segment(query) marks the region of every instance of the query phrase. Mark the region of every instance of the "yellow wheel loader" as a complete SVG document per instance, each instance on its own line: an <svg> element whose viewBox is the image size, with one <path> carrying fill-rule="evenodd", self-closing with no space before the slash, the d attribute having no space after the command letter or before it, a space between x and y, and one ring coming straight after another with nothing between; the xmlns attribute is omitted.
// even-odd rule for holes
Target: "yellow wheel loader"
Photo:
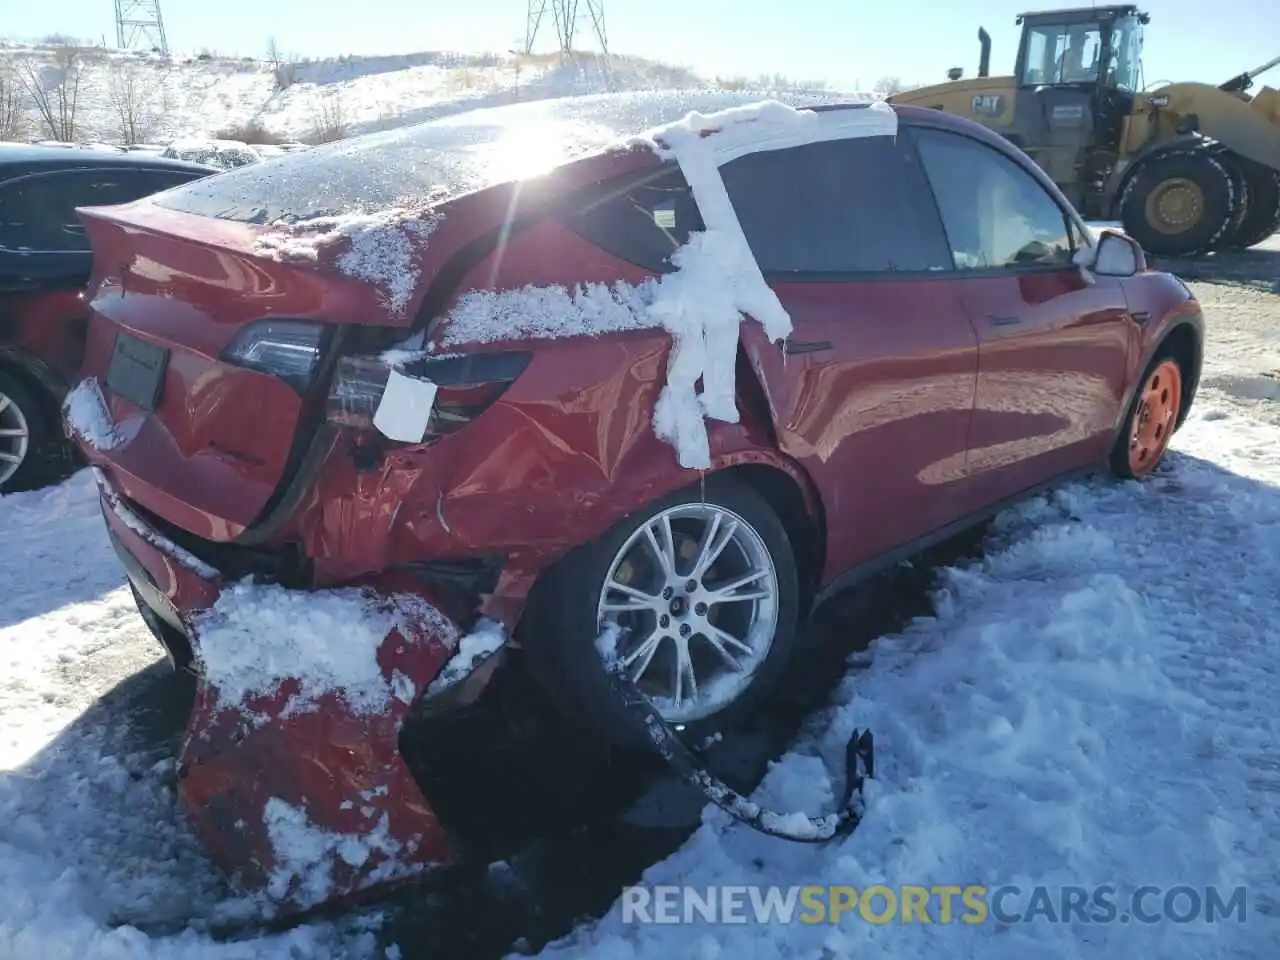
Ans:
<svg viewBox="0 0 1280 960"><path fill-rule="evenodd" d="M1255 77L1280 63L1279 57L1216 86L1193 82L1166 83L1144 90L1141 60L1143 29L1150 17L1132 4L1023 13L1016 19L1022 30L1013 76L989 77L990 35L979 28L980 58L977 78L964 80L962 68L948 70L949 82L889 96L891 103L919 105L964 115L997 131L1033 157L1088 219L1115 220L1152 255L1183 257L1253 246L1280 228L1280 91L1266 86L1250 96Z"/></svg>

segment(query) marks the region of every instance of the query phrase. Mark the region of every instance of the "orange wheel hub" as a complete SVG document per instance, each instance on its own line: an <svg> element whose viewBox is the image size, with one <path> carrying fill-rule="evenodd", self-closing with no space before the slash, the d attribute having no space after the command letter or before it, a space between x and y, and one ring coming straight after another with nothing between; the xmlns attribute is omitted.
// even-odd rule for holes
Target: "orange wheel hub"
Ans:
<svg viewBox="0 0 1280 960"><path fill-rule="evenodd" d="M1131 426L1129 449L1129 468L1136 477L1148 473L1158 463L1168 444L1181 407L1182 381L1180 368L1174 360L1163 360L1148 376L1142 387Z"/></svg>

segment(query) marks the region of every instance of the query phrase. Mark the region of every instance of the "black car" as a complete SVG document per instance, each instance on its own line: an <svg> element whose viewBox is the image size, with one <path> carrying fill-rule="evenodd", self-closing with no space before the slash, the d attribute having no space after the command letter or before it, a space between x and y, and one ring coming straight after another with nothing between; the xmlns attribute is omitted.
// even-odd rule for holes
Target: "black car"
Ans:
<svg viewBox="0 0 1280 960"><path fill-rule="evenodd" d="M79 207L114 205L128 202L220 171L208 166L135 153L33 145L1 145L0 150L0 494L30 488L57 477L68 463L70 449L61 436L59 406L81 363L87 315L82 291L90 276L92 257L88 238L75 210Z"/></svg>

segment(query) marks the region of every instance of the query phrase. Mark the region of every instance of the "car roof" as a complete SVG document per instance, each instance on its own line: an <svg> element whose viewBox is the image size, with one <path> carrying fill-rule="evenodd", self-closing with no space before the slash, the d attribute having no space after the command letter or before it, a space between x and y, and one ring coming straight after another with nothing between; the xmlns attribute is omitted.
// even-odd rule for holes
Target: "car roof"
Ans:
<svg viewBox="0 0 1280 960"><path fill-rule="evenodd" d="M5 144L0 150L0 177L63 169L116 167L141 168L160 170L178 170L196 173L218 173L218 168L186 161L164 158L140 151L121 152L97 148L52 146L33 144Z"/></svg>
<svg viewBox="0 0 1280 960"><path fill-rule="evenodd" d="M869 101L831 94L791 94L750 92L666 90L625 92L551 98L461 112L435 120L344 140L225 172L216 179L185 185L156 199L158 205L194 214L253 223L267 223L282 218L301 220L328 216L369 215L429 199L433 205L528 175L525 161L544 161L547 169L601 154L629 138L679 120L692 112L708 114L773 99L798 108L824 106L831 109L866 107Z"/></svg>

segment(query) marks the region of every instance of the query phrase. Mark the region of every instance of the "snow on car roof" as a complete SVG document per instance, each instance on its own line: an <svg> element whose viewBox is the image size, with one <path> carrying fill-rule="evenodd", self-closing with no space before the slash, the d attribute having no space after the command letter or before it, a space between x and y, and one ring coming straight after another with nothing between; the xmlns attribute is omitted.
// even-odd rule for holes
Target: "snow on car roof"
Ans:
<svg viewBox="0 0 1280 960"><path fill-rule="evenodd" d="M769 99L800 107L849 103L849 98L832 95L762 94L747 92L646 91L560 98L471 111L430 122L354 138L275 159L271 164L232 171L206 183L187 185L154 198L160 206L203 216L260 224L276 221L377 213L388 209L417 206L428 196L439 202L496 184L519 179L679 120L692 112L708 114Z"/></svg>

